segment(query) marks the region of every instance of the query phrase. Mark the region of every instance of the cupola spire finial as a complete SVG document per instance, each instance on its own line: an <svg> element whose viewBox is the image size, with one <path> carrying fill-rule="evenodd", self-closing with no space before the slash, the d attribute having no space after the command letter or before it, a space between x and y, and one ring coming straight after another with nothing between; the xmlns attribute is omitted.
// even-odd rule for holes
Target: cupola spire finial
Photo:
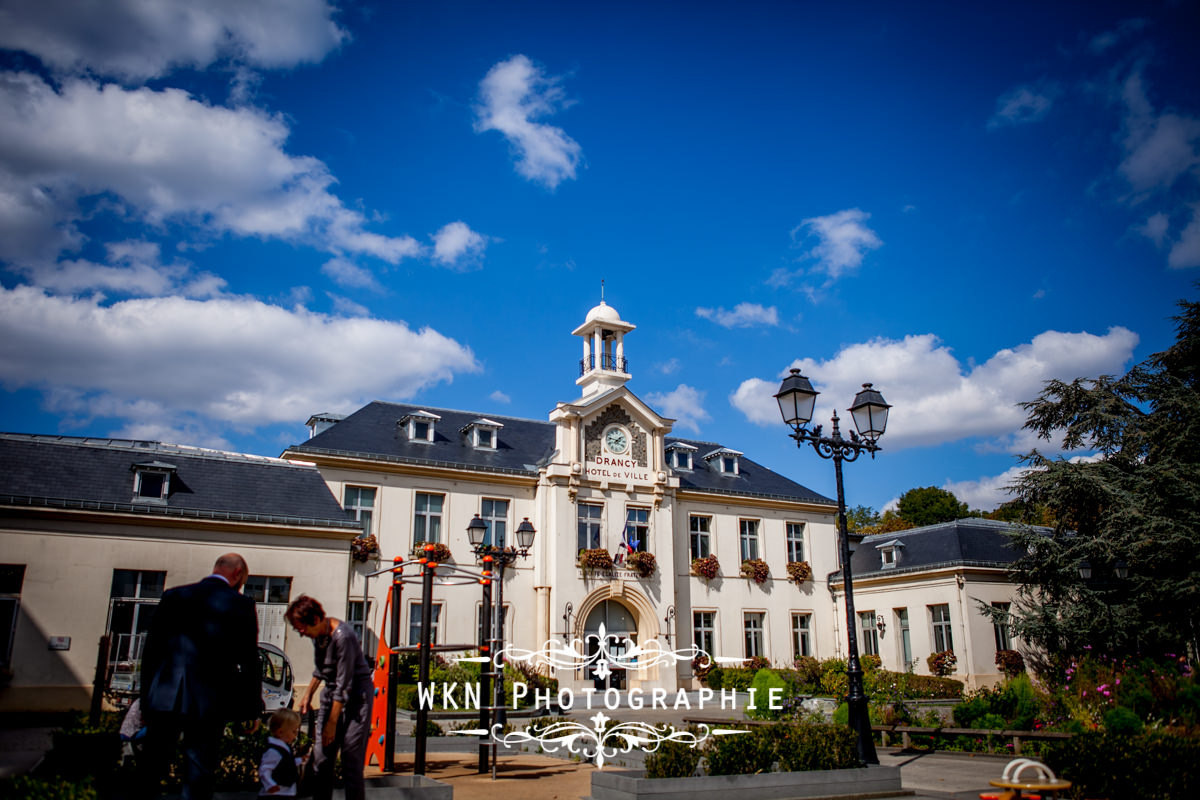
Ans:
<svg viewBox="0 0 1200 800"><path fill-rule="evenodd" d="M601 279L601 302L603 305L604 301L604 295L605 283L604 279Z"/></svg>

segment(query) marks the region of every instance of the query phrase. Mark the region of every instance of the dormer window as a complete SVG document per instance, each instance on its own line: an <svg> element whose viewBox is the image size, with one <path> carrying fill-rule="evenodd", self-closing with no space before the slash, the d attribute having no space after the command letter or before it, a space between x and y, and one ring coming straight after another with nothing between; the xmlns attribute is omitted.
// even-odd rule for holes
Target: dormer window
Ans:
<svg viewBox="0 0 1200 800"><path fill-rule="evenodd" d="M440 420L440 416L424 411L416 411L400 419L397 424L404 430L409 441L416 442L434 442L436 422Z"/></svg>
<svg viewBox="0 0 1200 800"><path fill-rule="evenodd" d="M133 502L154 503L166 503L170 490L170 477L177 469L175 465L156 461L133 464L134 479Z"/></svg>
<svg viewBox="0 0 1200 800"><path fill-rule="evenodd" d="M681 442L675 442L670 444L666 448L666 457L668 466L682 470L689 470L693 469L692 455L698 448Z"/></svg>
<svg viewBox="0 0 1200 800"><path fill-rule="evenodd" d="M727 448L721 448L708 453L703 457L713 470L724 475L739 475L739 458L743 453Z"/></svg>
<svg viewBox="0 0 1200 800"><path fill-rule="evenodd" d="M894 539L875 546L880 553L881 559L881 569L891 569L897 566L904 545L899 539Z"/></svg>
<svg viewBox="0 0 1200 800"><path fill-rule="evenodd" d="M484 418L478 418L469 423L460 430L466 437L469 444L475 448L496 450L498 442L498 434L503 424Z"/></svg>

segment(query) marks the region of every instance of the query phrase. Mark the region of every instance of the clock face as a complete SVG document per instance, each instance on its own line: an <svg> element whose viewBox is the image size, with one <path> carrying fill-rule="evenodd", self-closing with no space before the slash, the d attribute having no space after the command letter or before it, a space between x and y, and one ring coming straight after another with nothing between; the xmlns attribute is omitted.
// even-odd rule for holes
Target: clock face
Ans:
<svg viewBox="0 0 1200 800"><path fill-rule="evenodd" d="M623 454L627 451L629 444L628 435L622 428L614 427L605 434L605 443L608 450L613 453L619 455Z"/></svg>

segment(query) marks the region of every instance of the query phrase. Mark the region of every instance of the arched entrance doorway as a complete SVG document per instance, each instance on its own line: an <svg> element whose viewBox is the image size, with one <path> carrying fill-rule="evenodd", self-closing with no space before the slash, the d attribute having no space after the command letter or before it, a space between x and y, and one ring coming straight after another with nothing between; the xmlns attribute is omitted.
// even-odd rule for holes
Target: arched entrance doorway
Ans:
<svg viewBox="0 0 1200 800"><path fill-rule="evenodd" d="M633 612L621 602L610 599L602 601L594 607L588 615L585 624L585 638L589 660L602 650L599 633L602 624L605 631L604 653L614 658L623 658L630 648L637 643L637 623ZM596 690L611 688L623 690L626 686L626 672L624 668L613 664L609 661L610 671L605 678L592 673Z"/></svg>

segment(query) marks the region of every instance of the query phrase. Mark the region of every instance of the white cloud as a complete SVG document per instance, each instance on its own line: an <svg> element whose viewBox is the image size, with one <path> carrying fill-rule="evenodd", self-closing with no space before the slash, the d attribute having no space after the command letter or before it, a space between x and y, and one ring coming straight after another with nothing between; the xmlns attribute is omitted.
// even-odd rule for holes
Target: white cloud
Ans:
<svg viewBox="0 0 1200 800"><path fill-rule="evenodd" d="M986 125L989 130L1035 122L1045 117L1049 112L1053 104L1056 91L1053 87L1039 87L1021 86L1013 89L998 98L995 112Z"/></svg>
<svg viewBox="0 0 1200 800"><path fill-rule="evenodd" d="M30 52L59 73L88 71L129 81L140 81L166 74L171 69L193 67L201 70L225 59L262 68L277 68L317 62L348 37L332 18L337 9L324 0L207 0L198 3L191 0L106 0L102 2L80 2L76 0L1 0L0 5L0 47Z"/></svg>
<svg viewBox="0 0 1200 800"><path fill-rule="evenodd" d="M1150 215L1143 224L1134 228L1139 233L1152 241L1158 246L1162 246L1166 238L1169 227L1169 216L1161 212Z"/></svg>
<svg viewBox="0 0 1200 800"><path fill-rule="evenodd" d="M1169 113L1156 114L1147 96L1140 72L1133 72L1125 82L1122 97L1126 106L1124 147L1127 154L1118 168L1140 200L1151 192L1168 190L1183 176L1190 173L1194 179L1200 164L1200 119Z"/></svg>
<svg viewBox="0 0 1200 800"><path fill-rule="evenodd" d="M987 511L993 510L1001 504L1014 499L1012 494L1007 489L1028 470L1024 467L1015 466L998 475L982 477L976 480L958 481L948 481L941 487L972 508Z"/></svg>
<svg viewBox="0 0 1200 800"><path fill-rule="evenodd" d="M349 299L331 292L326 292L327 297L329 298L332 304L333 310L336 315L348 317L371 317L369 309L365 306Z"/></svg>
<svg viewBox="0 0 1200 800"><path fill-rule="evenodd" d="M580 145L559 128L535 120L553 114L567 105L564 92L559 85L560 78L548 75L524 55L516 55L493 66L481 83L475 128L477 132L498 131L506 137L517 157L516 172L553 190L563 180L574 179L581 154Z"/></svg>
<svg viewBox="0 0 1200 800"><path fill-rule="evenodd" d="M883 243L874 231L865 224L871 215L854 207L830 215L806 219L790 233L798 244L802 239L815 236L818 242L804 255L817 260L817 270L826 273L830 281L836 281L844 274L859 268L867 251L879 248ZM779 280L778 276L773 276L773 280Z"/></svg>
<svg viewBox="0 0 1200 800"><path fill-rule="evenodd" d="M191 297L207 297L221 294L226 286L225 279L207 272L195 273L187 263L179 261L169 264L161 264L160 249L156 243L135 240L106 244L107 258L105 264L83 260L68 260L53 264L38 264L21 270L33 284L63 293L76 293L93 290L131 296L158 296L176 293Z"/></svg>
<svg viewBox="0 0 1200 800"><path fill-rule="evenodd" d="M756 325L779 326L778 312L775 306L767 307L753 303L743 302L735 306L733 310L727 310L721 307L715 309L702 307L698 307L695 312L697 316L714 322L726 328L743 327L751 327Z"/></svg>
<svg viewBox="0 0 1200 800"><path fill-rule="evenodd" d="M758 425L766 426L779 423L781 418L777 402L773 395L779 390L779 382L771 383L758 378L750 378L743 381L730 396L730 403L744 414L749 421Z"/></svg>
<svg viewBox="0 0 1200 800"><path fill-rule="evenodd" d="M22 286L0 290L0 384L8 391L30 388L44 393L46 410L78 421L111 416L131 425L179 426L182 420L219 428L221 423L244 429L275 423L300 423L316 410L347 412L380 397L408 399L423 388L479 368L470 349L428 327L415 332L402 322L328 316L300 308L289 310L241 296L199 301L177 297L127 300L105 307L98 298L53 297L34 287ZM362 369L362 363L387 363L387 369Z"/></svg>
<svg viewBox="0 0 1200 800"><path fill-rule="evenodd" d="M669 375L678 371L682 365L678 358L673 357L666 361L658 363L653 366L654 370L664 375Z"/></svg>
<svg viewBox="0 0 1200 800"><path fill-rule="evenodd" d="M710 415L704 410L703 405L706 393L685 384L679 384L673 391L666 393L647 393L646 401L665 416L676 420L676 426L696 433L700 432L700 424L711 419Z"/></svg>
<svg viewBox="0 0 1200 800"><path fill-rule="evenodd" d="M834 408L850 424L846 410L864 381L871 381L893 406L883 442L889 448L930 446L973 437L998 438L1010 437L1020 430L1025 418L1017 403L1035 398L1047 379L1118 373L1131 358L1139 337L1125 328L1112 327L1103 337L1087 333L1043 332L1028 343L999 351L978 367L965 366L932 334L908 336L902 340L877 339L849 346L827 361L799 360L788 366L801 369L821 392L814 421L827 424ZM778 422L778 412L773 396L779 383L753 378L745 380L729 400L753 423L766 425Z"/></svg>
<svg viewBox="0 0 1200 800"><path fill-rule="evenodd" d="M467 224L460 220L446 225L433 235L434 245L433 255L435 260L444 265L459 268L465 268L478 263L489 241L488 237L471 230Z"/></svg>
<svg viewBox="0 0 1200 800"><path fill-rule="evenodd" d="M214 233L282 239L309 244L336 254L366 254L393 263L420 252L420 245L410 237L389 237L366 231L366 216L347 207L328 190L335 181L325 165L315 158L289 155L283 148L290 130L280 116L249 108L230 109L202 103L180 90L127 89L80 80L67 80L58 91L30 73L0 73L0 106L8 110L0 118L0 258L22 264L44 262L79 244L80 201L111 193L123 206L117 210L153 226L177 221L197 224Z"/></svg>
<svg viewBox="0 0 1200 800"><path fill-rule="evenodd" d="M338 285L349 288L362 288L377 292L383 291L383 287L379 283L372 272L345 258L334 258L322 265L321 271Z"/></svg>
<svg viewBox="0 0 1200 800"><path fill-rule="evenodd" d="M1192 204L1190 208L1192 217L1190 221L1181 233L1179 238L1173 245L1168 255L1168 265L1172 268L1186 268L1200 266L1200 204Z"/></svg>
<svg viewBox="0 0 1200 800"><path fill-rule="evenodd" d="M511 397L500 390L495 390L488 396L492 401L503 404L507 404L511 403Z"/></svg>

